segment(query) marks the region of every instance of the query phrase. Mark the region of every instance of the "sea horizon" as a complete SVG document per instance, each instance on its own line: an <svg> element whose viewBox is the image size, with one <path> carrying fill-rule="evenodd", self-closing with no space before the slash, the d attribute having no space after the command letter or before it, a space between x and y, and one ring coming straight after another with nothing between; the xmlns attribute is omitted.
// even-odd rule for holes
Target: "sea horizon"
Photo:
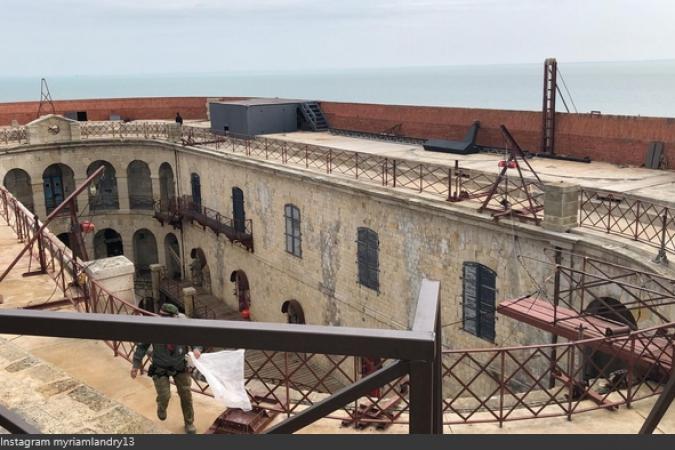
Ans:
<svg viewBox="0 0 675 450"><path fill-rule="evenodd" d="M543 75L543 63L495 64L332 69L261 71L238 71L199 73L188 73L50 76L46 77L53 100L104 98L184 96L224 96L301 98L328 101L537 111L541 110ZM596 111L607 114L666 117L675 117L675 59L649 61L559 62L561 89L570 112L586 113ZM40 99L40 76L0 76L0 102L35 101ZM559 100L557 110L564 113L566 104Z"/></svg>

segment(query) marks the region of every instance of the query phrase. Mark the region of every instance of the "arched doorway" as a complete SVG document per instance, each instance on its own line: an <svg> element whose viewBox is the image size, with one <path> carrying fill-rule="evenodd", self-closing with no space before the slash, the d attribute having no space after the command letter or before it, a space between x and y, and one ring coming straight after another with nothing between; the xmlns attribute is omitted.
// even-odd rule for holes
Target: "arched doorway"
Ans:
<svg viewBox="0 0 675 450"><path fill-rule="evenodd" d="M238 187L234 187L232 190L233 218L234 225L235 231L240 232L245 232L245 224L246 220L245 216L244 199L243 191Z"/></svg>
<svg viewBox="0 0 675 450"><path fill-rule="evenodd" d="M158 253L156 240L154 234L149 230L144 228L136 231L133 236L133 247L135 270L138 278L149 279L150 275L150 265L158 263Z"/></svg>
<svg viewBox="0 0 675 450"><path fill-rule="evenodd" d="M5 176L3 184L16 199L32 212L34 212L34 204L31 180L29 174L25 171L18 168L11 169Z"/></svg>
<svg viewBox="0 0 675 450"><path fill-rule="evenodd" d="M192 202L195 207L200 207L202 203L201 184L200 180L200 176L196 173L191 173L191 186Z"/></svg>
<svg viewBox="0 0 675 450"><path fill-rule="evenodd" d="M159 172L160 196L160 207L162 211L167 211L169 208L169 204L171 199L175 198L175 186L173 170L170 164L165 162L160 165Z"/></svg>
<svg viewBox="0 0 675 450"><path fill-rule="evenodd" d="M177 280L181 278L181 269L182 263L180 253L180 246L177 237L172 233L168 233L165 237L164 241L165 253L165 262L167 270L167 276L171 279Z"/></svg>
<svg viewBox="0 0 675 450"><path fill-rule="evenodd" d="M98 259L123 255L123 243L121 235L115 230L111 228L106 228L97 232L94 237L94 258Z"/></svg>
<svg viewBox="0 0 675 450"><path fill-rule="evenodd" d="M91 211L100 210L104 210L119 209L119 201L116 176L116 172L113 166L107 161L99 160L90 164L87 169L87 176L89 176L102 166L105 167L103 174L95 182L95 189L89 189L89 206Z"/></svg>
<svg viewBox="0 0 675 450"><path fill-rule="evenodd" d="M153 196L151 172L148 164L143 161L138 160L134 160L127 166L127 178L129 197L129 204L131 209L153 209Z"/></svg>
<svg viewBox="0 0 675 450"><path fill-rule="evenodd" d="M637 330L637 323L633 315L619 300L609 297L599 297L590 302L584 311L584 313L601 317L626 326L633 330ZM585 357L584 372L584 377L586 380L600 377L603 378L608 378L611 373L626 369L627 366L625 361L610 354L588 348L584 350Z"/></svg>
<svg viewBox="0 0 675 450"><path fill-rule="evenodd" d="M62 234L58 234L57 237L65 246L72 250L72 249L70 241L70 233L60 233Z"/></svg>
<svg viewBox="0 0 675 450"><path fill-rule="evenodd" d="M65 164L57 163L47 167L43 173L43 190L45 201L46 210L48 214L50 213L65 200L65 198L75 190L74 174L71 168ZM77 209L77 203L74 199L75 209Z"/></svg>
<svg viewBox="0 0 675 450"><path fill-rule="evenodd" d="M235 283L235 288L234 292L238 302L239 311L250 310L251 302L249 281L246 274L243 270L237 270L232 273L230 278L231 282Z"/></svg>
<svg viewBox="0 0 675 450"><path fill-rule="evenodd" d="M191 260L190 267L191 278L193 286L198 290L204 293L211 293L211 284L210 271L205 254L201 248L193 248L190 253Z"/></svg>
<svg viewBox="0 0 675 450"><path fill-rule="evenodd" d="M281 312L287 315L287 322L290 324L305 324L305 317L303 309L299 302L295 300L286 300L282 305Z"/></svg>

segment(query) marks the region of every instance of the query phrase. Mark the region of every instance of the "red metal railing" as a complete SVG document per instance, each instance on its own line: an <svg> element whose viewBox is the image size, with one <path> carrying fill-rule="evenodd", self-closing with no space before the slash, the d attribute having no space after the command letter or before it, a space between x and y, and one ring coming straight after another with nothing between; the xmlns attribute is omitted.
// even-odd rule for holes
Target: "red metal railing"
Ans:
<svg viewBox="0 0 675 450"><path fill-rule="evenodd" d="M675 339L675 324L671 323L631 333L627 336L599 338L556 344L488 349L454 350L443 352L444 380L444 411L453 415L445 418L447 424L498 422L548 417L567 416L598 409L614 409L657 394L669 377ZM613 355L616 348L634 352L636 358L620 361L625 370L614 375L618 356L610 356L604 364L598 364L598 354ZM596 372L591 379L585 379L584 372L590 368Z"/></svg>
<svg viewBox="0 0 675 450"><path fill-rule="evenodd" d="M566 416L597 409L612 409L656 394L669 373L666 369L672 366L675 343L675 323L669 323L621 336L612 336L555 344L483 349L443 350L443 397L444 423L449 424L511 421L545 417ZM282 352L248 351L246 359L245 383L254 403L289 416L359 379L385 362L345 356ZM113 295L96 282L83 276L85 266L48 230L40 238L46 253L47 272L80 311L114 314L153 315ZM408 423L407 377L403 377L362 398L331 417L352 425L385 427L393 423ZM22 239L28 239L35 228L32 214L5 189L0 187L0 213ZM625 373L617 377L612 374L616 355L599 366L595 356L601 353L609 353L610 347L630 350L635 357L624 363ZM131 361L135 347L134 343L115 341L107 343L116 355ZM194 377L196 391L210 395L208 385L198 375ZM597 372L592 379L586 379L583 374L589 366ZM608 389L600 385L607 379L612 380Z"/></svg>

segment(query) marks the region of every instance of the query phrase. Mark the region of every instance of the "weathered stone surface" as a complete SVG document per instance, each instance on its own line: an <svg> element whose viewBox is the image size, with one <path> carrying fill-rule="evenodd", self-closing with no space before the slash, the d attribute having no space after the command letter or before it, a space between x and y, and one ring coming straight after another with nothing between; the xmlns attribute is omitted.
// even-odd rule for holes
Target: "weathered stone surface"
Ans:
<svg viewBox="0 0 675 450"><path fill-rule="evenodd" d="M61 393L66 392L81 384L77 380L69 378L57 381L41 386L36 390L46 397L50 397Z"/></svg>
<svg viewBox="0 0 675 450"><path fill-rule="evenodd" d="M152 428L152 424L146 419L139 420L136 414L123 407L119 406L104 414L95 418L90 422L90 426L98 430L102 433L109 434L137 434L146 433Z"/></svg>
<svg viewBox="0 0 675 450"><path fill-rule="evenodd" d="M93 411L98 412L113 407L114 403L104 397L99 393L90 387L83 385L81 385L68 393L68 396L75 400L88 406Z"/></svg>
<svg viewBox="0 0 675 450"><path fill-rule="evenodd" d="M38 364L40 362L36 359L31 357L27 357L20 360L10 364L5 367L5 371L10 372L18 372Z"/></svg>

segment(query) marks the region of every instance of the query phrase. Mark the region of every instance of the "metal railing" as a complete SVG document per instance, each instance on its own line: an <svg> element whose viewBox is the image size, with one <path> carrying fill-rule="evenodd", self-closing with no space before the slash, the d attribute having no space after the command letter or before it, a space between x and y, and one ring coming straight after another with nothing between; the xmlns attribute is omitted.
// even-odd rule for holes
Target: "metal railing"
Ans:
<svg viewBox="0 0 675 450"><path fill-rule="evenodd" d="M104 339L116 355L131 361L136 346L130 341L169 342L179 331L187 343L218 347L224 344L258 351L264 361L247 361L247 386L252 393L253 403L287 414L289 419L273 428L273 432L292 432L341 408L354 421L369 419L366 413L378 407L389 392L398 392L407 406L411 433L440 433L440 410L432 400L434 373L440 373L440 354L436 352L440 331L438 327L438 283L424 281L418 304L419 312L412 331L377 330L214 321L165 321L112 294L95 281L86 277L83 264L46 229L35 239L47 261L45 269L78 310L87 314L61 314L31 315L32 311L8 311L0 314L0 328L4 334L16 326L25 334ZM2 208L0 212L5 220L24 239L32 239L31 230L37 230L26 209L1 187ZM354 356L376 357L381 364L366 374L355 371ZM196 390L208 394L208 385L195 378ZM404 377L410 388L397 388ZM45 328L36 323L45 319L50 325ZM386 393L372 398L373 390ZM305 379L293 375L303 372ZM149 363L146 356L143 367ZM280 356L285 363L279 365Z"/></svg>
<svg viewBox="0 0 675 450"><path fill-rule="evenodd" d="M595 191L585 189L581 191L579 222L580 226L600 230L610 234L619 235L658 248L660 258L665 258L665 252L675 254L675 212L670 207L620 194L611 192Z"/></svg>
<svg viewBox="0 0 675 450"><path fill-rule="evenodd" d="M170 198L167 206L160 201L155 203L155 217L164 222L178 222L184 220L189 220L211 229L216 235L223 234L232 242L240 244L250 251L254 251L253 230L252 219L238 220L222 215L219 211L194 202L191 196L186 195L179 197Z"/></svg>
<svg viewBox="0 0 675 450"><path fill-rule="evenodd" d="M657 394L671 372L675 338L675 326L672 322L618 336L607 336L564 343L487 349L440 350L440 329L430 326L431 321L441 320L429 299L437 295L437 287L424 282L412 334L401 331L351 329L288 325L257 324L247 325L239 322L195 323L192 335L185 335L186 342L218 346L227 341L227 347L240 346L247 348L245 382L253 404L293 417L304 417L305 411L323 411L320 416L340 420L349 425L386 427L392 423L409 424L412 430L440 430L440 424L495 422L572 415L601 408L612 409ZM153 314L117 297L83 274L85 266L54 236L46 229L39 241L45 252L48 273L80 312L117 315L116 319L78 316L59 326L59 315L47 315L36 320L56 320L49 328L49 335L105 339L115 355L131 361L135 348L131 341L158 340L176 336L163 329L163 322L144 322L140 329L130 316L153 318ZM22 239L28 240L36 228L33 216L4 189L0 188L0 213ZM32 334L35 316L0 313L1 331ZM437 329L435 336L424 342L435 345L437 350L413 356L415 331ZM210 396L210 387L198 376L194 376L194 390ZM311 342L317 328L332 336L328 341ZM569 283L578 286L586 266L579 266ZM615 279L608 278L602 283L627 283L625 274L619 273ZM615 364L620 358L626 370L617 376L613 373ZM351 386L359 386L358 394L342 402ZM605 364L596 362L597 354L614 354ZM343 403L327 412L323 408L336 398ZM582 375L588 366L594 368L596 375L590 380ZM586 291L601 284L597 278L589 277ZM657 276L649 282L664 284L664 278ZM383 335L396 336L396 340L381 339ZM425 398L426 403L415 403L416 399ZM659 301L664 295L654 292ZM411 360L400 365L401 358ZM429 404L437 408L429 413ZM427 423L436 417L433 427ZM120 328L106 325L110 321ZM600 386L607 379L609 386ZM439 383L430 381L434 375Z"/></svg>

